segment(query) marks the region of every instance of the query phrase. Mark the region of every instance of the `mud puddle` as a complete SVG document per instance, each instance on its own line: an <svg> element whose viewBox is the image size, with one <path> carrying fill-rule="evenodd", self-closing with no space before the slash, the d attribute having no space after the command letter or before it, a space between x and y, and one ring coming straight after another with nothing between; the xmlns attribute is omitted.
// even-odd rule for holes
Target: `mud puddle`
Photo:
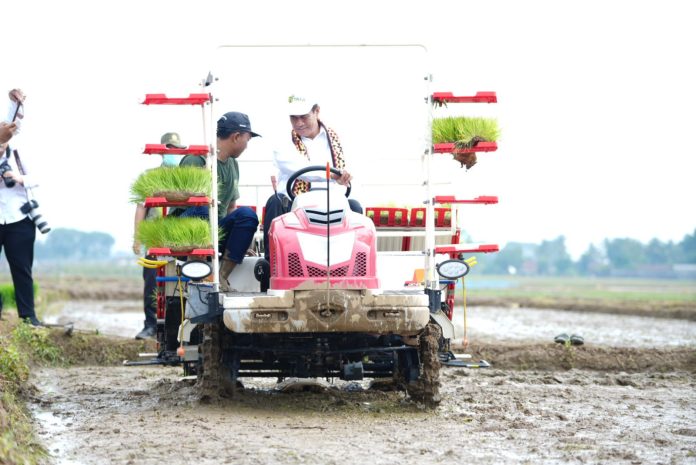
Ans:
<svg viewBox="0 0 696 465"><path fill-rule="evenodd" d="M113 463L136 464L296 464L535 463L693 463L696 453L696 383L691 373L604 373L573 370L560 373L519 371L444 369L442 374L444 401L437 410L426 410L406 400L402 393L336 390L287 394L268 389L267 382L245 381L246 388L233 399L212 405L199 405L189 381L182 381L176 368L84 368L42 369L33 376L41 392L32 408L37 418L58 418L58 428L41 422L40 430L56 464L92 464Z"/></svg>
<svg viewBox="0 0 696 465"><path fill-rule="evenodd" d="M75 330L94 332L107 335L132 338L143 328L144 320L143 305L142 300L72 300L52 306L43 318L47 324L62 324L73 323Z"/></svg>

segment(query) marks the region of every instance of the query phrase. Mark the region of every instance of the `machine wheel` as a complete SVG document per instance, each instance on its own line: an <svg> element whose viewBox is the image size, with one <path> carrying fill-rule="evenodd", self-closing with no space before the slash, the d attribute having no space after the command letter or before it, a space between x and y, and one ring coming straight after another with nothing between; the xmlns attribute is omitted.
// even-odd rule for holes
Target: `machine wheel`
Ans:
<svg viewBox="0 0 696 465"><path fill-rule="evenodd" d="M199 365L197 371L197 384L199 388L201 400L215 400L225 396L229 396L234 395L235 385L230 368L223 363L222 350L223 326L221 321L204 324L202 330L202 340L199 346Z"/></svg>
<svg viewBox="0 0 696 465"><path fill-rule="evenodd" d="M441 328L433 322L430 322L420 335L419 351L420 365L420 375L417 379L406 384L406 389L410 397L415 400L430 406L435 406L439 404L441 400L439 390L440 386L439 373L441 365L438 354L439 344L441 336Z"/></svg>

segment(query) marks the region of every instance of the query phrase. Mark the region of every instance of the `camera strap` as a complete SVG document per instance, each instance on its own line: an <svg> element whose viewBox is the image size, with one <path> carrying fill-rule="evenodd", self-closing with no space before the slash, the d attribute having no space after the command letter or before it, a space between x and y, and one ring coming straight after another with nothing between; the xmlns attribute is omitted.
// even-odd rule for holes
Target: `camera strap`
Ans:
<svg viewBox="0 0 696 465"><path fill-rule="evenodd" d="M22 176L26 175L26 173L20 159L18 151L15 149L13 149L12 152L14 154L17 166L19 171ZM9 151L9 145L7 149ZM9 158L9 153L8 154L8 160Z"/></svg>

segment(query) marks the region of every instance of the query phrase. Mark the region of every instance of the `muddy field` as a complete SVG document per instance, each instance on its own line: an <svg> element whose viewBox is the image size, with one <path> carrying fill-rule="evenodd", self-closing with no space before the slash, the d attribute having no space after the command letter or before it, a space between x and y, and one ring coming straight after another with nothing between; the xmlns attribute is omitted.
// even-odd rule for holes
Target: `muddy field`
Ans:
<svg viewBox="0 0 696 465"><path fill-rule="evenodd" d="M199 405L190 381L179 381L177 369L83 368L40 370L35 378L41 393L34 408L41 436L57 463L101 464L106 463L158 464L163 463L239 464L466 463L693 463L696 459L696 392L693 374L681 372L657 373L613 373L571 370L561 372L446 369L443 374L444 402L436 411L425 410L405 400L402 394L362 391L355 384L317 392L285 393L276 391L265 382L246 382L246 387L235 399L212 405Z"/></svg>
<svg viewBox="0 0 696 465"><path fill-rule="evenodd" d="M200 404L192 380L181 379L180 369L156 367L81 367L40 369L32 375L37 391L31 407L40 436L56 464L138 464L187 463L282 464L541 463L696 463L696 321L562 310L470 306L467 315L468 352L474 361L485 359L493 365L487 369L442 368L443 403L433 411L408 401L403 393L369 390L368 382L323 384L308 392L282 392L272 380L244 380L245 388L217 404ZM126 300L75 300L53 304L46 318L58 323L77 319L85 330L131 338L142 325L140 302L125 294ZM553 337L562 332L582 334L587 344L567 349L553 343ZM458 339L463 337L463 315L455 315Z"/></svg>

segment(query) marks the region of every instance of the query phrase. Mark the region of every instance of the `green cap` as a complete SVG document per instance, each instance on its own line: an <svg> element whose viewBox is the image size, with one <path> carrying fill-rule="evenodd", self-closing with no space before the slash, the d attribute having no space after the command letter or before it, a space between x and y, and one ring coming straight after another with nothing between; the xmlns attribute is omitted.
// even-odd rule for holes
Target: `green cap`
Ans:
<svg viewBox="0 0 696 465"><path fill-rule="evenodd" d="M170 148L184 149L186 146L182 144L180 138L179 134L174 132L166 133L161 137L161 144L163 144Z"/></svg>

